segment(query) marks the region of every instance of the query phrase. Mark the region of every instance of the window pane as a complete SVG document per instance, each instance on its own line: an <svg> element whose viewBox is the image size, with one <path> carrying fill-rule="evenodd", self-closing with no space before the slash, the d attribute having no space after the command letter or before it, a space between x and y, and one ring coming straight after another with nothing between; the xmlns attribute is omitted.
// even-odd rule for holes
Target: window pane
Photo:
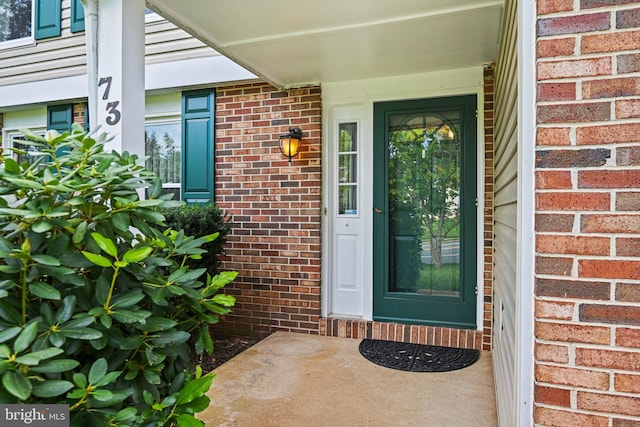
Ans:
<svg viewBox="0 0 640 427"><path fill-rule="evenodd" d="M26 151L26 154L18 154L14 152L14 158L21 164L25 163L32 164L36 162L40 158L43 156L43 153L39 152L36 147L22 144L19 139L15 138L13 142L13 146L17 149Z"/></svg>
<svg viewBox="0 0 640 427"><path fill-rule="evenodd" d="M348 185L342 186L342 184L339 188L339 214L345 214L350 215L357 214L357 187L353 185Z"/></svg>
<svg viewBox="0 0 640 427"><path fill-rule="evenodd" d="M0 0L0 42L19 39L32 36L32 24L31 20L32 14L32 0Z"/></svg>
<svg viewBox="0 0 640 427"><path fill-rule="evenodd" d="M339 126L339 152L350 152L357 151L357 123L341 123Z"/></svg>
<svg viewBox="0 0 640 427"><path fill-rule="evenodd" d="M355 183L357 176L357 154L339 154L339 183Z"/></svg>
<svg viewBox="0 0 640 427"><path fill-rule="evenodd" d="M15 151L11 151L13 159L22 164L26 163L29 164L33 164L38 161L46 160L50 160L46 155L39 151L40 148L33 145L30 141L26 140L22 134L16 133L8 134L6 148L14 148L26 152L23 154L16 153ZM35 134L44 135L45 132L35 131Z"/></svg>
<svg viewBox="0 0 640 427"><path fill-rule="evenodd" d="M168 123L164 124L159 124L147 125L145 129L145 155L149 158L145 161L147 169L156 172L165 184L176 183L181 183L181 125L178 123Z"/></svg>
<svg viewBox="0 0 640 427"><path fill-rule="evenodd" d="M389 292L408 292L420 294L458 297L460 293L460 225L461 147L460 130L461 116L458 111L445 112L434 112L395 114L389 116L388 169L390 247L394 250L389 261L394 268L389 279Z"/></svg>

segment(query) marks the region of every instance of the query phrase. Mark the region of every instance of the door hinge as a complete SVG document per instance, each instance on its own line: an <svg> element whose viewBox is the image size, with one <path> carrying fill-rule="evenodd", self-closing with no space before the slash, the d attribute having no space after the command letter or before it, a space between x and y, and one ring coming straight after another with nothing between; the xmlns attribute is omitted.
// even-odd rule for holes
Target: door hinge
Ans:
<svg viewBox="0 0 640 427"><path fill-rule="evenodd" d="M478 118L478 111L476 108L475 113L475 117Z"/></svg>
<svg viewBox="0 0 640 427"><path fill-rule="evenodd" d="M478 287L476 284L475 289L475 294L477 297L478 293Z"/></svg>

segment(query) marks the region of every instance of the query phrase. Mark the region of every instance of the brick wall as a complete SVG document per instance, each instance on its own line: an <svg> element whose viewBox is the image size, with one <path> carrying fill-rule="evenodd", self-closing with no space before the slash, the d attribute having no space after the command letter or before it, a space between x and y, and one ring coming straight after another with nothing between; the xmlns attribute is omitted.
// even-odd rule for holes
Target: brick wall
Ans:
<svg viewBox="0 0 640 427"><path fill-rule="evenodd" d="M429 345L443 346L481 350L487 350L486 346L483 346L483 331L472 329L460 329L435 326L402 324L390 322L373 321L330 317L320 319L320 335L356 339L375 339Z"/></svg>
<svg viewBox="0 0 640 427"><path fill-rule="evenodd" d="M321 197L321 95L319 87L279 91L265 83L259 83L216 88L216 203L232 216L234 227L228 239L223 269L238 270L239 276L227 291L237 297L236 308L219 325L218 332L237 335L262 336L277 330L318 333L320 313ZM281 154L278 145L278 136L288 131L289 127L300 127L304 133L301 152L291 163Z"/></svg>
<svg viewBox="0 0 640 427"><path fill-rule="evenodd" d="M77 103L73 105L73 112L72 110L73 117L73 121L74 123L78 123L84 126L85 122L85 116L86 104L84 103Z"/></svg>
<svg viewBox="0 0 640 427"><path fill-rule="evenodd" d="M535 365L535 401L534 420L538 425L571 426L585 425L609 427L640 426L640 212L640 52L640 4L631 1L613 0L539 0L538 7L537 80L536 236Z"/></svg>
<svg viewBox="0 0 640 427"><path fill-rule="evenodd" d="M484 172L485 176L484 189L484 202L483 259L484 297L483 306L484 312L482 329L483 343L482 350L490 351L492 347L493 293L493 242L494 184L494 163L493 159L494 149L494 66L492 65L484 69Z"/></svg>

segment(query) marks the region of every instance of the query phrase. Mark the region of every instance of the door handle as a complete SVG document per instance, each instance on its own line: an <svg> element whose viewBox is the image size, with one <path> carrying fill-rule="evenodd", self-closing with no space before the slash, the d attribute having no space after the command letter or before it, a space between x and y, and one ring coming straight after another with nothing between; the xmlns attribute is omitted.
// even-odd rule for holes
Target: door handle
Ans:
<svg viewBox="0 0 640 427"><path fill-rule="evenodd" d="M383 212L381 209L377 208L375 208L374 211L379 214Z"/></svg>

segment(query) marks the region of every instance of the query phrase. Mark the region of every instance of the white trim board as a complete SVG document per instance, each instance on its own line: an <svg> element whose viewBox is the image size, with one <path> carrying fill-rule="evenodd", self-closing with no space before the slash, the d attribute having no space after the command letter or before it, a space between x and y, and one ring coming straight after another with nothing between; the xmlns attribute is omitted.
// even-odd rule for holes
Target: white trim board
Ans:
<svg viewBox="0 0 640 427"><path fill-rule="evenodd" d="M214 56L212 57L200 58L147 65L145 69L145 90L158 90L230 82L256 79L255 75L247 71L224 56ZM15 109L29 105L87 98L88 94L88 87L87 74L79 75L49 80L38 81L13 85L0 86L0 109Z"/></svg>
<svg viewBox="0 0 640 427"><path fill-rule="evenodd" d="M518 218L517 291L516 302L518 309L516 344L516 371L517 409L516 419L519 426L528 426L533 424L534 382L534 283L535 247L534 229L535 219L535 169L536 99L536 2L518 2L518 85L519 89L518 104L518 141L519 145L518 156L518 175L519 179L518 198Z"/></svg>

